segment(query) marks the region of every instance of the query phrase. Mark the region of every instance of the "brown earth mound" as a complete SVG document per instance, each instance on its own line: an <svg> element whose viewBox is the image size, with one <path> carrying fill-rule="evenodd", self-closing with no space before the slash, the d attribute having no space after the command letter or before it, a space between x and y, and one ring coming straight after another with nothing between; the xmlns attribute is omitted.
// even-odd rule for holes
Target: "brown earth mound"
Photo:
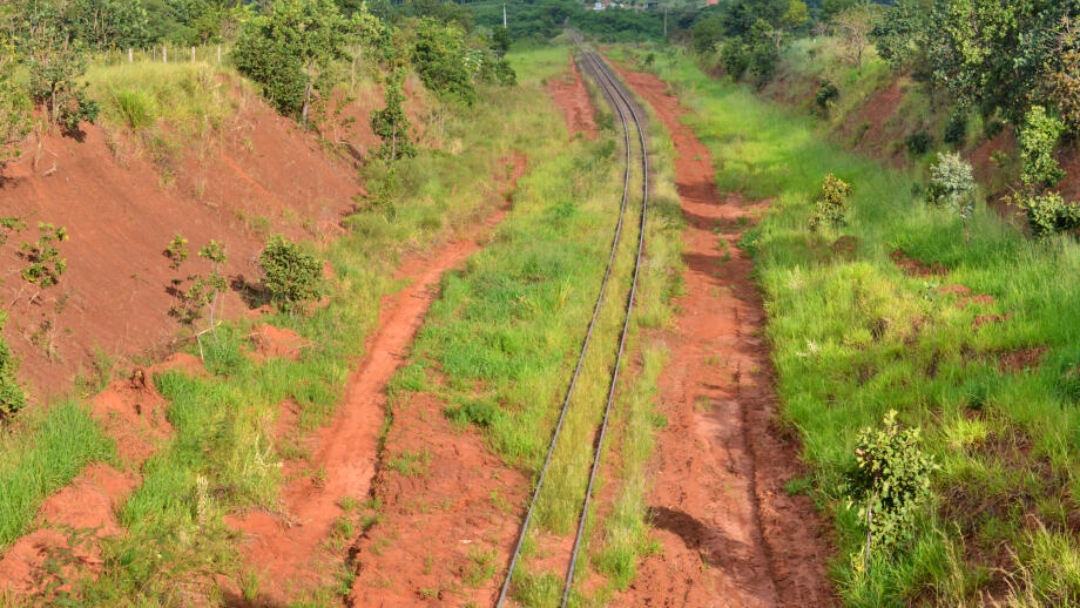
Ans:
<svg viewBox="0 0 1080 608"><path fill-rule="evenodd" d="M565 116L567 127L572 137L582 132L590 141L594 141L598 135L598 129L595 120L595 109L576 63L571 56L567 75L563 78L550 78L547 83L547 91Z"/></svg>

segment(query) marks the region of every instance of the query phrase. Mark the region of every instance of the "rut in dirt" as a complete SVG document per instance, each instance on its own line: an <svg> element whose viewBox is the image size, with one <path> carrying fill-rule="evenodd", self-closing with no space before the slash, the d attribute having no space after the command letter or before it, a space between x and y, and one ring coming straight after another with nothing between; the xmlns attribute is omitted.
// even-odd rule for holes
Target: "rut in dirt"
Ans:
<svg viewBox="0 0 1080 608"><path fill-rule="evenodd" d="M481 249L483 241L507 215L506 205L462 237L429 254L412 256L397 271L394 278L410 282L407 288L383 300L377 328L364 347L367 354L352 373L346 385L345 398L332 424L316 433L310 466L320 473L316 476L298 476L281 490L282 508L277 512L253 511L226 521L244 534L242 551L249 566L258 570L261 579L260 602L282 606L315 590L331 585L345 557L328 542L334 534L334 525L347 511L347 505L367 500L379 463L379 434L383 430L387 400L385 387L406 357L412 341L437 294L437 287L443 275L461 265L467 258ZM513 183L524 173L525 157L513 158Z"/></svg>
<svg viewBox="0 0 1080 608"><path fill-rule="evenodd" d="M778 408L769 353L763 341L765 317L761 297L751 278L753 264L736 245L744 232L764 210L764 203L749 203L734 195L723 196L715 185L709 151L678 118L684 112L659 77L619 69L622 79L648 104L670 132L676 149L676 183L687 227L683 235L685 294L677 300L681 312L673 329L652 338L663 342L671 354L660 380L661 412L670 423L659 435L653 463L656 480L648 499L654 536L662 543L663 551L644 560L634 585L615 602L619 605L690 606L829 606L837 604L826 569L833 552L826 526L806 496L789 496L783 489L787 481L802 474L795 442L779 433L773 423Z"/></svg>

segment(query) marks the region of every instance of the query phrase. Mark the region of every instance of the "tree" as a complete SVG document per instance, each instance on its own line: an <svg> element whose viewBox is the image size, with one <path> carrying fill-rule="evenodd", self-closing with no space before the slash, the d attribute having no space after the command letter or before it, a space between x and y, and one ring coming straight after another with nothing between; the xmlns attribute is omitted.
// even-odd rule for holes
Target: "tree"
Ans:
<svg viewBox="0 0 1080 608"><path fill-rule="evenodd" d="M827 224L835 228L845 225L846 221L845 217L848 201L852 193L852 186L830 173L824 178L816 206L809 225L810 229L815 231L823 224Z"/></svg>
<svg viewBox="0 0 1080 608"><path fill-rule="evenodd" d="M429 18L421 20L417 25L415 41L411 52L413 64L427 88L439 95L454 97L469 106L476 102L477 96L467 61L467 51L465 33L455 24L443 24Z"/></svg>
<svg viewBox="0 0 1080 608"><path fill-rule="evenodd" d="M858 69L862 67L864 52L870 44L870 34L874 29L876 20L873 7L869 4L863 3L846 9L834 16L833 21L834 28L839 39L842 56L846 61Z"/></svg>
<svg viewBox="0 0 1080 608"><path fill-rule="evenodd" d="M95 49L142 47L148 42L147 14L140 0L75 0L67 8L64 13L66 28L74 38Z"/></svg>
<svg viewBox="0 0 1080 608"><path fill-rule="evenodd" d="M403 84L404 70L399 68L388 77L385 90L386 108L372 112L370 122L373 132L384 141L376 153L377 156L391 162L402 158L415 156L417 152L416 146L411 140L409 131L411 126L402 104L404 100Z"/></svg>
<svg viewBox="0 0 1080 608"><path fill-rule="evenodd" d="M321 279L322 265L314 255L304 252L299 245L288 240L283 235L276 235L271 238L259 259L264 272L263 283L269 292L271 301L280 311L292 314L298 312L305 303L318 299L321 294Z"/></svg>
<svg viewBox="0 0 1080 608"><path fill-rule="evenodd" d="M859 433L855 448L856 466L848 473L847 492L851 502L859 505L859 516L866 521L867 534L863 557L864 567L869 564L871 552L875 547L871 541L876 538L876 549L886 554L913 537L915 518L919 510L931 496L931 475L936 468L931 458L922 451L919 428L901 429L896 419L897 413L889 410L880 429L866 428Z"/></svg>
<svg viewBox="0 0 1080 608"><path fill-rule="evenodd" d="M965 244L969 239L968 222L974 210L974 199L973 194L976 188L972 166L960 158L958 153L940 153L936 162L931 168L931 177L927 195L928 202L948 209L961 218L964 230Z"/></svg>
<svg viewBox="0 0 1080 608"><path fill-rule="evenodd" d="M13 44L5 38L5 34L0 33L0 170L8 161L19 155L19 145L29 128L29 101L23 89L15 82L13 77L16 61Z"/></svg>
<svg viewBox="0 0 1080 608"><path fill-rule="evenodd" d="M1022 161L1021 180L1028 188L1038 191L1055 186L1065 175L1054 156L1054 152L1064 129L1064 124L1045 110L1042 106L1034 106L1028 111L1023 125L1019 132L1020 157Z"/></svg>
<svg viewBox="0 0 1080 608"><path fill-rule="evenodd" d="M334 61L344 57L348 22L343 18L333 0L275 0L269 15L258 17L247 22L236 42L232 55L239 71L261 85L266 96L277 109L283 113L298 114L302 125L306 129L315 93L329 85L325 80L320 80Z"/></svg>

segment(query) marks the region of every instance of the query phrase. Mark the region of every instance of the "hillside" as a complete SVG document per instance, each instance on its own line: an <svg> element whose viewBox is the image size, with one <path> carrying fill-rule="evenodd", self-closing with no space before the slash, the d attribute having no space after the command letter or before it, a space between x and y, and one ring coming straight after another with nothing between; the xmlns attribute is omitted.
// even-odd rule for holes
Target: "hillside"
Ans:
<svg viewBox="0 0 1080 608"><path fill-rule="evenodd" d="M6 243L0 271L5 278L0 291L10 318L4 334L22 363L21 373L37 400L69 390L77 372L90 376L113 371L94 367L115 365L122 370L173 347L189 334L168 312L177 299L166 291L177 276L162 252L176 234L185 236L196 250L213 239L225 244L228 257L226 272L232 285L224 306L227 315L236 316L249 307L243 302L244 285L258 283L261 272L256 261L269 236L280 233L294 239L322 241L342 234L341 221L355 206L354 198L363 192L353 160L344 153L333 153L317 136L274 112L233 73L214 71L208 66L141 66L133 68L173 82L173 87L213 74L199 103L220 105L220 124L185 134L168 112L138 132L112 119L101 125L84 124L81 139L46 133L27 142L21 157L4 168L2 215L24 217L31 228ZM25 263L18 246L33 237L38 221L65 227L71 238L58 247L69 266L57 285L43 290L20 279L19 274ZM376 141L365 118L382 100L377 88L347 105L342 115L356 120L339 138L364 155ZM104 81L122 67L91 73ZM186 272L204 271L194 259Z"/></svg>

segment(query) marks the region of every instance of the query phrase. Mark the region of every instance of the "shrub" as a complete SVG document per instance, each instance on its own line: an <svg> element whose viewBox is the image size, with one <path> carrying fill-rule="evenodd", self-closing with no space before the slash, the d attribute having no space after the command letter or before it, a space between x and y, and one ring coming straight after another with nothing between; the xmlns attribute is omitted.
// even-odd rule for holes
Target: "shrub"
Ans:
<svg viewBox="0 0 1080 608"><path fill-rule="evenodd" d="M11 353L5 340L0 339L0 423L4 422L26 406L26 395L19 385L16 376L18 368L18 362ZM6 324L7 318L6 313L0 311L0 330Z"/></svg>
<svg viewBox="0 0 1080 608"><path fill-rule="evenodd" d="M931 474L936 467L931 458L922 451L919 428L901 429L896 419L897 411L891 410L886 414L881 429L866 428L862 430L857 438L855 451L856 465L847 475L846 492L850 501L848 505L859 504L859 520L866 521L867 541L864 550L864 563L868 562L870 552L876 549L888 554L913 537L914 521L919 509L931 496Z"/></svg>
<svg viewBox="0 0 1080 608"><path fill-rule="evenodd" d="M932 136L925 131L921 131L905 137L904 142L906 148L909 153L914 156L920 156L927 153L933 147L934 141Z"/></svg>
<svg viewBox="0 0 1080 608"><path fill-rule="evenodd" d="M851 186L831 173L824 178L815 211L810 222L810 230L817 230L823 223L827 223L834 227L843 226L846 222L845 217L848 200L852 192Z"/></svg>
<svg viewBox="0 0 1080 608"><path fill-rule="evenodd" d="M21 271L22 277L29 282L37 284L44 288L57 284L60 276L66 271L66 260L60 256L60 250L55 246L68 239L68 235L64 227L57 227L52 224L39 222L38 227L41 234L36 243L21 243L21 249L29 265Z"/></svg>
<svg viewBox="0 0 1080 608"><path fill-rule="evenodd" d="M972 166L961 159L958 153L940 153L937 161L931 168L931 177L929 187L927 191L927 200L932 204L947 208L963 219L966 241L968 236L967 223L973 212L975 184Z"/></svg>
<svg viewBox="0 0 1080 608"><path fill-rule="evenodd" d="M1059 193L1052 192L1042 195L1020 195L1015 203L1024 210L1028 223L1033 235L1037 238L1044 238L1062 232L1080 228L1080 203L1075 202L1067 203Z"/></svg>
<svg viewBox="0 0 1080 608"><path fill-rule="evenodd" d="M823 113L827 113L831 106L834 105L840 94L839 90L835 83L828 79L824 79L821 83L815 95L815 102L818 107Z"/></svg>
<svg viewBox="0 0 1080 608"><path fill-rule="evenodd" d="M258 259L264 271L263 283L269 292L271 301L280 311L294 314L305 303L319 298L321 294L321 279L322 265L314 255L304 252L299 245L288 240L283 235L274 235Z"/></svg>
<svg viewBox="0 0 1080 608"><path fill-rule="evenodd" d="M1053 155L1059 139L1064 130L1064 125L1059 119L1047 114L1043 106L1033 106L1026 115L1024 124L1019 134L1020 154L1022 162L1021 179L1025 186L1038 190L1056 185L1065 176Z"/></svg>
<svg viewBox="0 0 1080 608"><path fill-rule="evenodd" d="M966 140L967 132L967 114L958 110L950 115L945 127L943 137L943 141L947 144L955 146L962 146Z"/></svg>

